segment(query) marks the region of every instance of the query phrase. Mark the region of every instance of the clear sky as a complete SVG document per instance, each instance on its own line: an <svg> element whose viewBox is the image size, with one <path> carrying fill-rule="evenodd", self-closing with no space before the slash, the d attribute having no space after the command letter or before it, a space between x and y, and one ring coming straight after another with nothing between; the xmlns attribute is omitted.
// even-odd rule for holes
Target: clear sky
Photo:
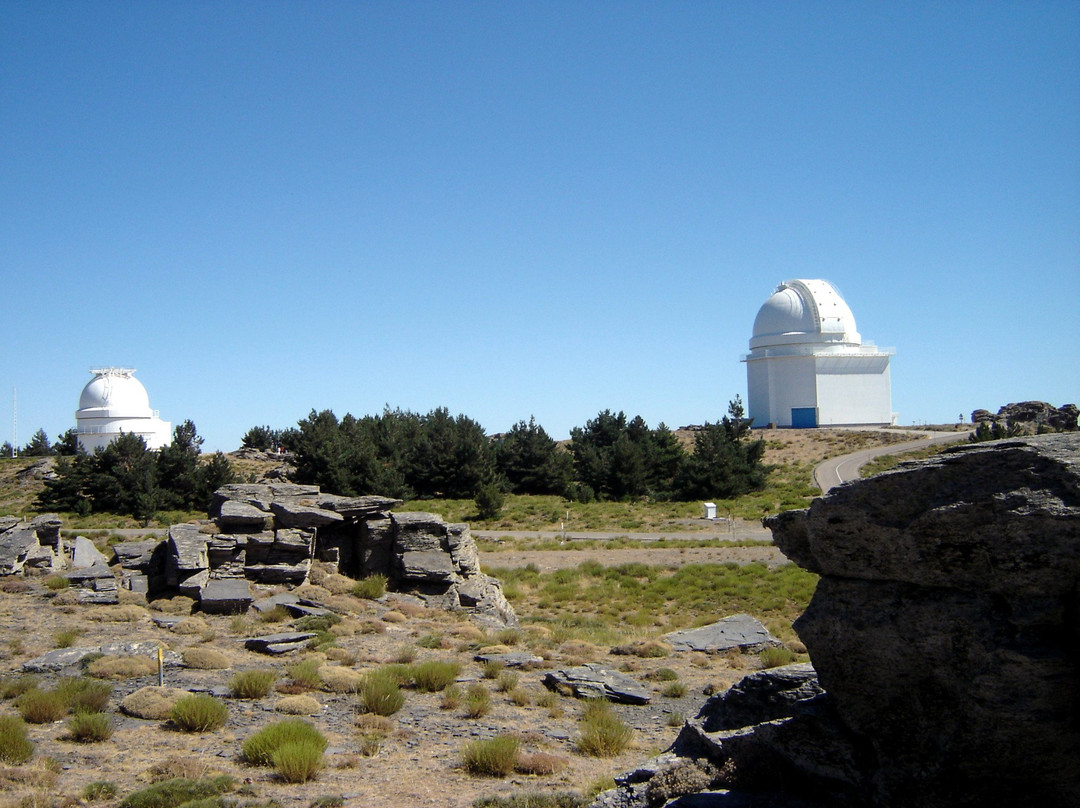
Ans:
<svg viewBox="0 0 1080 808"><path fill-rule="evenodd" d="M557 439L609 407L673 426L718 420L735 394L746 396L745 354L757 308L788 278L828 278L843 292L864 338L893 348L893 405L901 424L953 421L962 413L1032 398L1063 404L1080 398L1080 2L309 2L31 2L0 0L0 273L3 283L0 440L11 439L12 390L18 390L18 443L42 426L52 438L71 426L89 367L133 366L163 419L194 421L208 449L233 450L251 425L292 426L313 408L363 416L390 406L424 412L443 405L497 433L532 415Z"/></svg>

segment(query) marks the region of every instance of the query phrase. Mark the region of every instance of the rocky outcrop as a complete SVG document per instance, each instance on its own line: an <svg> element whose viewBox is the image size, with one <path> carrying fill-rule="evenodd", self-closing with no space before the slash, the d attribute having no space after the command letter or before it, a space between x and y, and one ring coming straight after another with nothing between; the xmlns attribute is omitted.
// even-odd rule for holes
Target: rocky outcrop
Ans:
<svg viewBox="0 0 1080 808"><path fill-rule="evenodd" d="M391 513L400 501L380 496L342 497L322 493L317 486L272 483L228 485L215 492L210 521L172 526L160 549L144 542L116 545L116 560L124 571L125 586L153 594L165 587L199 599L208 612L244 612L254 599L249 583L298 585L306 581L314 559L355 578L376 574L386 575L391 588L419 595L429 605L452 610L467 610L478 619L500 627L517 624L516 614L503 595L498 581L480 572L478 552L466 524L448 524L439 516L426 513Z"/></svg>
<svg viewBox="0 0 1080 808"><path fill-rule="evenodd" d="M994 805L1080 806L1080 562L1080 434L1047 435L951 448L932 459L902 464L896 470L835 488L806 510L787 512L766 520L780 549L798 564L821 575L815 596L795 626L815 666L793 666L755 674L705 705L664 758L616 779L621 788L597 801L596 806L649 806L667 804L668 782L695 782L698 794L669 804L742 805L748 797L756 804L933 808Z"/></svg>
<svg viewBox="0 0 1080 808"><path fill-rule="evenodd" d="M60 534L61 520L56 514L42 514L25 523L11 516L0 518L0 575L9 575L21 573L27 567L42 569L62 569L67 563Z"/></svg>
<svg viewBox="0 0 1080 808"><path fill-rule="evenodd" d="M1061 432L1077 430L1080 411L1076 404L1066 404L1057 409L1048 403L1039 401L1028 401L1008 404L999 409L996 415L985 409L979 409L972 412L971 422L977 425L981 423L994 424L1002 424L1006 427L1013 427L1027 434L1035 434L1041 430Z"/></svg>
<svg viewBox="0 0 1080 808"><path fill-rule="evenodd" d="M778 647L783 644L774 637L761 622L749 615L739 614L724 618L712 624L693 629L681 630L664 635L664 639L677 651L695 651L714 654L736 649L744 653L757 653L769 647Z"/></svg>

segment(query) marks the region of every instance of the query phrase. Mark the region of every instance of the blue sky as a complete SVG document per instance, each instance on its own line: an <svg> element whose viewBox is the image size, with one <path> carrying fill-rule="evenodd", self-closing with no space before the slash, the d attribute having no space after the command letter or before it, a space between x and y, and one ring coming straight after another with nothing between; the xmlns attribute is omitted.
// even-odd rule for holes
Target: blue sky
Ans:
<svg viewBox="0 0 1080 808"><path fill-rule="evenodd" d="M43 426L51 438L70 427L91 366L133 366L165 420L194 420L209 449L233 450L251 425L292 426L313 408L363 415L391 406L425 412L442 405L499 432L532 415L556 438L608 408L674 426L718 420L735 394L746 396L745 353L756 311L780 281L824 277L843 292L864 338L893 348L893 404L901 424L951 421L973 409L1033 398L1060 404L1080 399L1080 4L1073 2L792 3L678 2L10 2L0 1L0 268L4 299L0 440L11 439L12 389L18 389L18 441Z"/></svg>

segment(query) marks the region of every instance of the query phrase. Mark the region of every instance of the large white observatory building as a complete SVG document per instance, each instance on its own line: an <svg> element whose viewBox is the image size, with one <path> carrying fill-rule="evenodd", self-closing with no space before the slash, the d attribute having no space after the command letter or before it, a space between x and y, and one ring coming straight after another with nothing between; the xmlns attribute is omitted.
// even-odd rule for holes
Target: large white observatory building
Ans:
<svg viewBox="0 0 1080 808"><path fill-rule="evenodd" d="M781 283L758 311L749 345L751 352L743 357L747 365L749 415L758 427L774 424L779 427L810 428L821 426L886 425L896 422L891 409L890 357L896 352L876 347L872 342L863 343L850 308L833 285L824 280L789 280Z"/></svg>
<svg viewBox="0 0 1080 808"><path fill-rule="evenodd" d="M79 445L86 451L92 453L98 448L103 448L123 433L141 435L150 449L160 449L171 442L171 423L161 420L157 410L151 410L146 389L133 375L135 370L127 368L107 367L89 370L95 376L82 390L76 415L76 429Z"/></svg>

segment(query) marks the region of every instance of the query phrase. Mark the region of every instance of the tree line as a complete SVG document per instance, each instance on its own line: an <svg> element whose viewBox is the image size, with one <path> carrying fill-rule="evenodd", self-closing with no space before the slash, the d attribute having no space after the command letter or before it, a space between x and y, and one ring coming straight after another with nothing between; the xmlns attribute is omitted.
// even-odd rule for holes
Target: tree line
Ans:
<svg viewBox="0 0 1080 808"><path fill-rule="evenodd" d="M141 436L129 433L121 435L106 446L89 453L78 448L71 454L61 454L54 467L55 477L46 480L35 504L41 509L71 512L81 515L102 512L131 515L147 523L160 510L209 510L213 491L237 479L231 464L222 453L216 452L204 461L201 457L202 440L191 420L175 428L171 443L156 451L149 449Z"/></svg>
<svg viewBox="0 0 1080 808"><path fill-rule="evenodd" d="M257 425L244 434L243 447L264 450L282 449L294 455L296 482L322 485L324 490L350 496L377 493L405 499L442 497L455 498L491 497L497 492L560 495L578 501L652 498L678 500L733 497L764 486L763 441L753 439L740 397L735 397L721 421L697 428L690 452L663 423L653 429L640 417L604 410L582 427L573 428L568 446L559 445L533 418L516 423L508 432L489 439L479 423L463 415L452 416L445 407L423 414L387 408L380 414L358 417L348 414L339 419L331 410L313 411L294 428L282 430Z"/></svg>

